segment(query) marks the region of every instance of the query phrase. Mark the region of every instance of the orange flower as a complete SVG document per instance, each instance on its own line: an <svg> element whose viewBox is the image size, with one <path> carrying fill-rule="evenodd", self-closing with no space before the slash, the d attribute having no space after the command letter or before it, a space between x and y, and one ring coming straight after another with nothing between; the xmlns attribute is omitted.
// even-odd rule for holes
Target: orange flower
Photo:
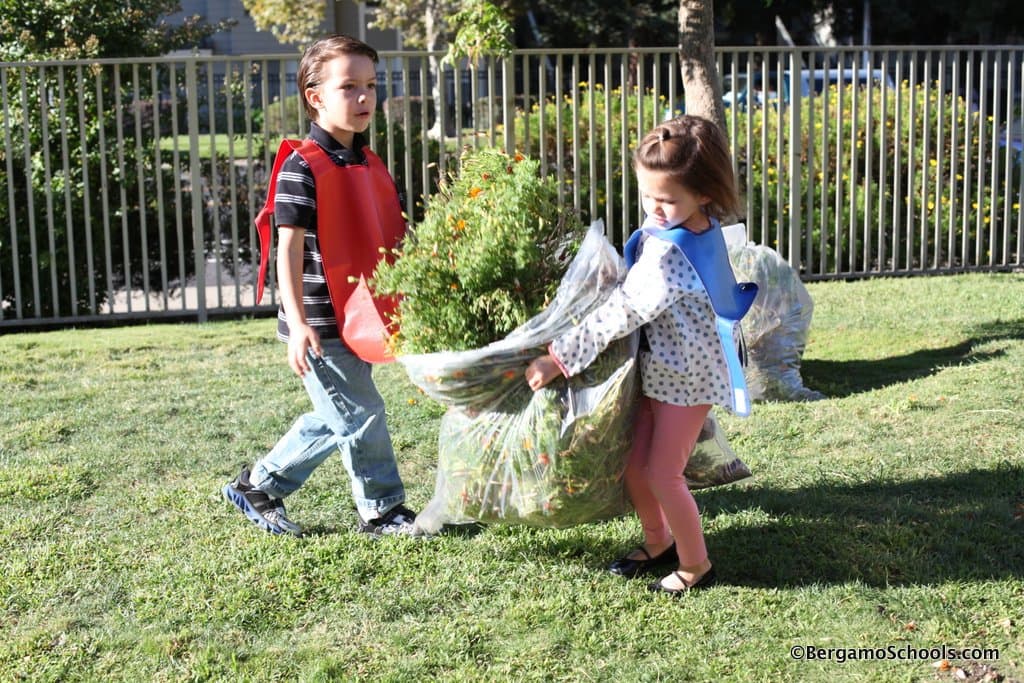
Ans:
<svg viewBox="0 0 1024 683"><path fill-rule="evenodd" d="M540 453L538 456L538 463L547 466L550 462L549 456L545 453Z"/></svg>
<svg viewBox="0 0 1024 683"><path fill-rule="evenodd" d="M453 283L450 285L450 289L455 290L459 289L458 288L458 284L457 283Z"/></svg>
<svg viewBox="0 0 1024 683"><path fill-rule="evenodd" d="M516 152L514 156L514 160L517 162L521 162L525 159L524 155L518 152Z"/></svg>
<svg viewBox="0 0 1024 683"><path fill-rule="evenodd" d="M481 188L473 186L469 191L469 195L471 199L475 198L482 192Z"/></svg>
<svg viewBox="0 0 1024 683"><path fill-rule="evenodd" d="M466 224L465 220L461 219L456 223L455 228L457 231L461 231L465 229L466 225Z"/></svg>
<svg viewBox="0 0 1024 683"><path fill-rule="evenodd" d="M514 379L517 375L516 371L512 370L508 370L503 373L503 377L508 380Z"/></svg>

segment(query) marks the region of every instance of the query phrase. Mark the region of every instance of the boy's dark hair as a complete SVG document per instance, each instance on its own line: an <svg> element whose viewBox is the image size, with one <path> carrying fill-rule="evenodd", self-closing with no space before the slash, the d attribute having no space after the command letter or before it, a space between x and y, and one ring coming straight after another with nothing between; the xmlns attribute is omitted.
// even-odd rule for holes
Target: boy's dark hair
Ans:
<svg viewBox="0 0 1024 683"><path fill-rule="evenodd" d="M633 156L633 168L642 167L647 170L664 172L692 192L709 197L712 201L707 208L709 213L719 218L736 215L739 207L736 184L729 147L725 137L716 124L704 118L690 115L683 115L657 126L642 139Z"/></svg>
<svg viewBox="0 0 1024 683"><path fill-rule="evenodd" d="M342 34L335 34L318 40L306 49L301 59L297 74L297 81L298 89L306 115L312 121L316 121L318 117L316 110L311 106L306 97L305 92L307 88L318 86L321 82L324 65L331 60L340 55L345 54L363 55L371 59L376 65L379 61L378 52L366 43L350 36Z"/></svg>

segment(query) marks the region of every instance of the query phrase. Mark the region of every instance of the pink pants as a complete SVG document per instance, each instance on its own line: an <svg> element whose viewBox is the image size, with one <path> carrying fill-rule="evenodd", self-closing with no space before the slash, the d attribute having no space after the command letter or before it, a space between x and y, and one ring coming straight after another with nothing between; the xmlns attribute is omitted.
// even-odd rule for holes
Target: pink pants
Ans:
<svg viewBox="0 0 1024 683"><path fill-rule="evenodd" d="M710 409L709 405L682 407L642 397L634 429L634 438L625 473L626 486L643 528L645 542L650 546L664 545L674 538L681 567L699 566L708 558L697 505L687 486L683 471Z"/></svg>

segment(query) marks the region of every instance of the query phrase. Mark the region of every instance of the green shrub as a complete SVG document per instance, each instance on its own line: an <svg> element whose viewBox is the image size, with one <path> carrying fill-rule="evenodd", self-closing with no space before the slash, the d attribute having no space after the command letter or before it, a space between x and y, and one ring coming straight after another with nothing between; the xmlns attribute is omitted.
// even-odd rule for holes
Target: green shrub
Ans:
<svg viewBox="0 0 1024 683"><path fill-rule="evenodd" d="M985 234L993 223L1001 223L1005 204L1020 201L997 192L993 202L991 176L1001 185L1004 171L1001 149L994 155L989 142L984 159L977 159L980 142L993 140L992 117L983 120L960 96L905 82L883 93L878 89L867 92L852 85L832 86L817 98L801 100L799 177L788 177L788 133L792 109L768 108L734 112L737 131L745 131L749 116L752 133L749 145L741 132L735 152L742 181L750 164L751 186L744 188L752 207L747 221L754 239L780 250L790 222L789 190L792 183L799 183L803 221L812 231L803 237L815 246L813 263L804 264L816 271L855 270L896 267L925 268L933 263L986 262L989 253L977 253L978 225ZM966 216L967 231L951 254L946 243L947 224L959 225ZM1019 186L1020 165L1011 169L1011 187ZM981 250L996 248L981 241ZM785 134L780 148L778 134L780 129ZM841 160L838 177L835 159ZM950 168L954 153L957 167ZM857 97L856 116L852 112Z"/></svg>
<svg viewBox="0 0 1024 683"><path fill-rule="evenodd" d="M176 197L176 180L168 164L169 154L157 151L153 93L142 90L138 100L128 90L112 88L112 76L101 77L102 89L82 85L104 68L121 70L122 81L128 82L131 66L90 67L90 73L79 72L79 79L61 82L56 69L10 70L6 82L5 102L12 103L4 117L11 139L9 168L0 154L0 187L7 187L11 201L0 202L0 225L10 225L14 240L0 239L0 291L5 305L29 318L96 312L118 287L147 284L154 290L184 282L194 271L194 248L190 212L181 212L183 228L175 234L164 234L161 224L174 226L177 206L191 203L191 187L186 185ZM80 130L61 112L83 110L86 126ZM177 156L178 170L188 169L188 153ZM20 95L25 95L27 107L22 107Z"/></svg>
<svg viewBox="0 0 1024 683"><path fill-rule="evenodd" d="M299 102L299 96L297 95L287 96L283 100L275 99L262 113L265 134L271 140L271 144L286 137L299 138L304 138L309 128Z"/></svg>
<svg viewBox="0 0 1024 683"><path fill-rule="evenodd" d="M627 183L634 190L622 195L623 169L621 161L622 154L630 155L637 143L642 113L644 133L652 122L663 118L667 103L663 96L657 98L649 89L641 96L635 86L624 97L622 88L607 89L599 83L593 85L583 82L571 96L548 97L544 103L533 103L528 111L518 108L515 123L516 148L533 157L540 158L543 144L545 162L549 173L562 175L567 181L565 204L573 204L578 193L580 207L586 215L592 205L597 209L591 220L605 216L610 201L613 215L621 215L625 203L626 216L638 216L639 204L631 169L627 166ZM560 114L563 128L561 135L555 125ZM591 166L597 169L597 176L592 181L589 174ZM544 129L540 128L541 108L544 116ZM578 187L573 187L574 174L578 174ZM605 173L606 165L610 166L610 176ZM573 127L574 107L577 124ZM625 122L625 142L622 136ZM626 236L632 226L626 226ZM591 118L591 101L594 113Z"/></svg>
<svg viewBox="0 0 1024 683"><path fill-rule="evenodd" d="M803 223L811 232L801 237L811 247L812 257L804 266L815 271L927 266L934 262L981 262L1000 257L1001 244L989 244L989 234L1014 230L1021 198L1000 192L1006 170L1001 147L992 153L993 120L983 118L960 96L905 82L885 92L884 119L882 90L865 91L851 85L802 100L799 162L796 176L788 175L790 108L764 108L727 111L727 130L737 130L736 159L741 193L750 201L745 221L752 239L784 251L792 210L788 203L791 185L798 183ZM622 89L582 83L571 95L552 97L516 112L516 147L539 159L542 140L548 172L579 181L577 187L568 186L565 203L574 203L576 194L585 216L595 206L594 218L604 216L610 205L613 217L625 214L631 223L613 241L629 233L639 212L635 183L628 177L624 196L621 158L635 148L641 126L644 132L666 115L666 101L649 90L640 96L634 87L624 99ZM951 248L947 243L946 226L966 221L967 230ZM1022 164L1017 160L1009 170L1011 188L1019 187ZM986 141L986 155L979 160L977 151L982 140ZM1001 225L1008 209L1011 225ZM868 121L868 91L871 98L871 117ZM897 104L901 113L899 129L896 120ZM561 135L555 125L561 113ZM598 170L595 179L590 177L591 166ZM853 116L852 103L857 97L857 112ZM957 167L949 168L954 151ZM542 109L545 128L539 127ZM747 142L748 118L752 133ZM843 115L835 117L841 102ZM837 178L836 159L841 161Z"/></svg>
<svg viewBox="0 0 1024 683"><path fill-rule="evenodd" d="M554 178L540 179L538 162L519 155L509 156L496 149L484 149L464 156L461 170L428 199L425 214L399 248L393 263L379 266L373 284L380 293L402 296L398 314L400 329L394 341L398 353L417 353L476 348L501 338L541 310L549 302L584 230L578 216L560 206Z"/></svg>

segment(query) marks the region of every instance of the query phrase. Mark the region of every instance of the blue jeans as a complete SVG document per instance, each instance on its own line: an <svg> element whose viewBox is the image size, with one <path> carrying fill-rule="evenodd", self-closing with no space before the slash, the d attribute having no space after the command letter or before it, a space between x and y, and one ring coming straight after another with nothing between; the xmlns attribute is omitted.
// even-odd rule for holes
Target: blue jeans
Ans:
<svg viewBox="0 0 1024 683"><path fill-rule="evenodd" d="M304 376L303 382L313 404L313 410L301 416L266 456L254 465L250 478L251 485L273 497L282 498L296 491L325 459L338 449L351 481L352 495L363 519L375 518L405 500L404 487L399 474L389 433L386 426L384 403L372 380L370 365L357 357L338 339L322 340L322 357L309 356L311 371Z"/></svg>

